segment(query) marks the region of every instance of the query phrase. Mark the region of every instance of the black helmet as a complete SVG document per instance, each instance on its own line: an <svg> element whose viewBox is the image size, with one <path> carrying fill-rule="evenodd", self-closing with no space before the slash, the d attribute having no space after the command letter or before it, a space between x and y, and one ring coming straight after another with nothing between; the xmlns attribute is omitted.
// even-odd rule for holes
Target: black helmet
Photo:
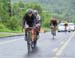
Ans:
<svg viewBox="0 0 75 58"><path fill-rule="evenodd" d="M28 9L27 12L27 14L32 14L33 13L33 9Z"/></svg>

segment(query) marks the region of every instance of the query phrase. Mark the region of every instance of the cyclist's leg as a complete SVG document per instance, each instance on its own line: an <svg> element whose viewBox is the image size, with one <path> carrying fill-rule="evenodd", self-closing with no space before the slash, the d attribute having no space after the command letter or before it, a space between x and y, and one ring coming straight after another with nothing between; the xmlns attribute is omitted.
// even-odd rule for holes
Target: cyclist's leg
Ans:
<svg viewBox="0 0 75 58"><path fill-rule="evenodd" d="M28 53L30 52L30 45L29 41L27 41L27 45Z"/></svg>
<svg viewBox="0 0 75 58"><path fill-rule="evenodd" d="M56 37L56 26L54 26L54 34Z"/></svg>
<svg viewBox="0 0 75 58"><path fill-rule="evenodd" d="M65 26L65 33L67 30L67 26Z"/></svg>
<svg viewBox="0 0 75 58"><path fill-rule="evenodd" d="M54 40L54 28L51 28L51 33L53 37Z"/></svg>
<svg viewBox="0 0 75 58"><path fill-rule="evenodd" d="M30 32L27 31L27 36L26 37L27 41L27 45L28 53L30 53L31 47L31 42L30 38L31 40L31 36Z"/></svg>
<svg viewBox="0 0 75 58"><path fill-rule="evenodd" d="M32 33L32 40L34 43L35 37L35 32L33 28Z"/></svg>
<svg viewBox="0 0 75 58"><path fill-rule="evenodd" d="M35 30L35 36L34 47L36 47L37 42L39 34L36 34L39 32Z"/></svg>
<svg viewBox="0 0 75 58"><path fill-rule="evenodd" d="M51 28L51 33L53 36L53 28Z"/></svg>
<svg viewBox="0 0 75 58"><path fill-rule="evenodd" d="M32 32L32 50L34 48L35 36L35 30L33 28L31 32Z"/></svg>
<svg viewBox="0 0 75 58"><path fill-rule="evenodd" d="M37 40L39 38L40 28L40 27L39 25L36 29Z"/></svg>
<svg viewBox="0 0 75 58"><path fill-rule="evenodd" d="M40 27L39 25L36 29L36 43L34 44L37 44L37 40L39 39Z"/></svg>
<svg viewBox="0 0 75 58"><path fill-rule="evenodd" d="M53 37L55 34L55 29L56 31L55 27L55 25L51 30Z"/></svg>
<svg viewBox="0 0 75 58"><path fill-rule="evenodd" d="M38 36L37 38L38 34L37 36L38 28L36 28L32 31L34 31L33 36L34 34L34 39L33 44L34 42L34 49L36 47Z"/></svg>
<svg viewBox="0 0 75 58"><path fill-rule="evenodd" d="M27 29L25 29L25 41L27 41Z"/></svg>

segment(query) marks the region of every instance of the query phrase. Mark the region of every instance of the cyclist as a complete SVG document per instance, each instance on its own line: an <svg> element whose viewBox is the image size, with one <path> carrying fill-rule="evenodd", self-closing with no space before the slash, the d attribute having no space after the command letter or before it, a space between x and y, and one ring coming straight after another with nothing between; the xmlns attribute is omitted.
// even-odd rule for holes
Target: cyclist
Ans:
<svg viewBox="0 0 75 58"><path fill-rule="evenodd" d="M66 20L64 24L65 28L65 31L67 31L68 22Z"/></svg>
<svg viewBox="0 0 75 58"><path fill-rule="evenodd" d="M53 30L56 31L57 21L55 18L53 18L50 20L50 24L51 28L55 29ZM55 35L56 35L56 34L55 33Z"/></svg>
<svg viewBox="0 0 75 58"><path fill-rule="evenodd" d="M28 40L27 37L27 28L31 27L35 27L36 25L36 18L34 14L33 15L33 10L32 9L28 9L26 13L23 18L23 29L25 29L25 40L27 41ZM34 43L34 39L35 40L33 36L32 37L32 43Z"/></svg>
<svg viewBox="0 0 75 58"><path fill-rule="evenodd" d="M37 23L36 21L37 32L37 36L39 36L39 34L41 26L41 19L40 15L39 15L37 10L34 10L34 14L36 18Z"/></svg>

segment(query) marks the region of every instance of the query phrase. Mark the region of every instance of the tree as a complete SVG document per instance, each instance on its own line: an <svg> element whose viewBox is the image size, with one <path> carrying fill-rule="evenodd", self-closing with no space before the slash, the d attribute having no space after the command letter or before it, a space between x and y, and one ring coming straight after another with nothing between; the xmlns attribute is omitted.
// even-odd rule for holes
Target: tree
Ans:
<svg viewBox="0 0 75 58"><path fill-rule="evenodd" d="M8 4L9 0L1 0L0 3L0 17L2 22L6 22L9 18L9 14L8 11L9 9Z"/></svg>

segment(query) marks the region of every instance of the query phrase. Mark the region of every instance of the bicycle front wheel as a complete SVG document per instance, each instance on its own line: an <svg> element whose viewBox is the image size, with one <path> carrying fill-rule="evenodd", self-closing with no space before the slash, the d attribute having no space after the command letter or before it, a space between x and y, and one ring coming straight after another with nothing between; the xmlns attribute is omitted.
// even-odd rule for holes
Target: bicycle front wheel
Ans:
<svg viewBox="0 0 75 58"><path fill-rule="evenodd" d="M27 45L28 53L30 53L31 49L32 42L31 39L31 33L29 31L27 34Z"/></svg>

